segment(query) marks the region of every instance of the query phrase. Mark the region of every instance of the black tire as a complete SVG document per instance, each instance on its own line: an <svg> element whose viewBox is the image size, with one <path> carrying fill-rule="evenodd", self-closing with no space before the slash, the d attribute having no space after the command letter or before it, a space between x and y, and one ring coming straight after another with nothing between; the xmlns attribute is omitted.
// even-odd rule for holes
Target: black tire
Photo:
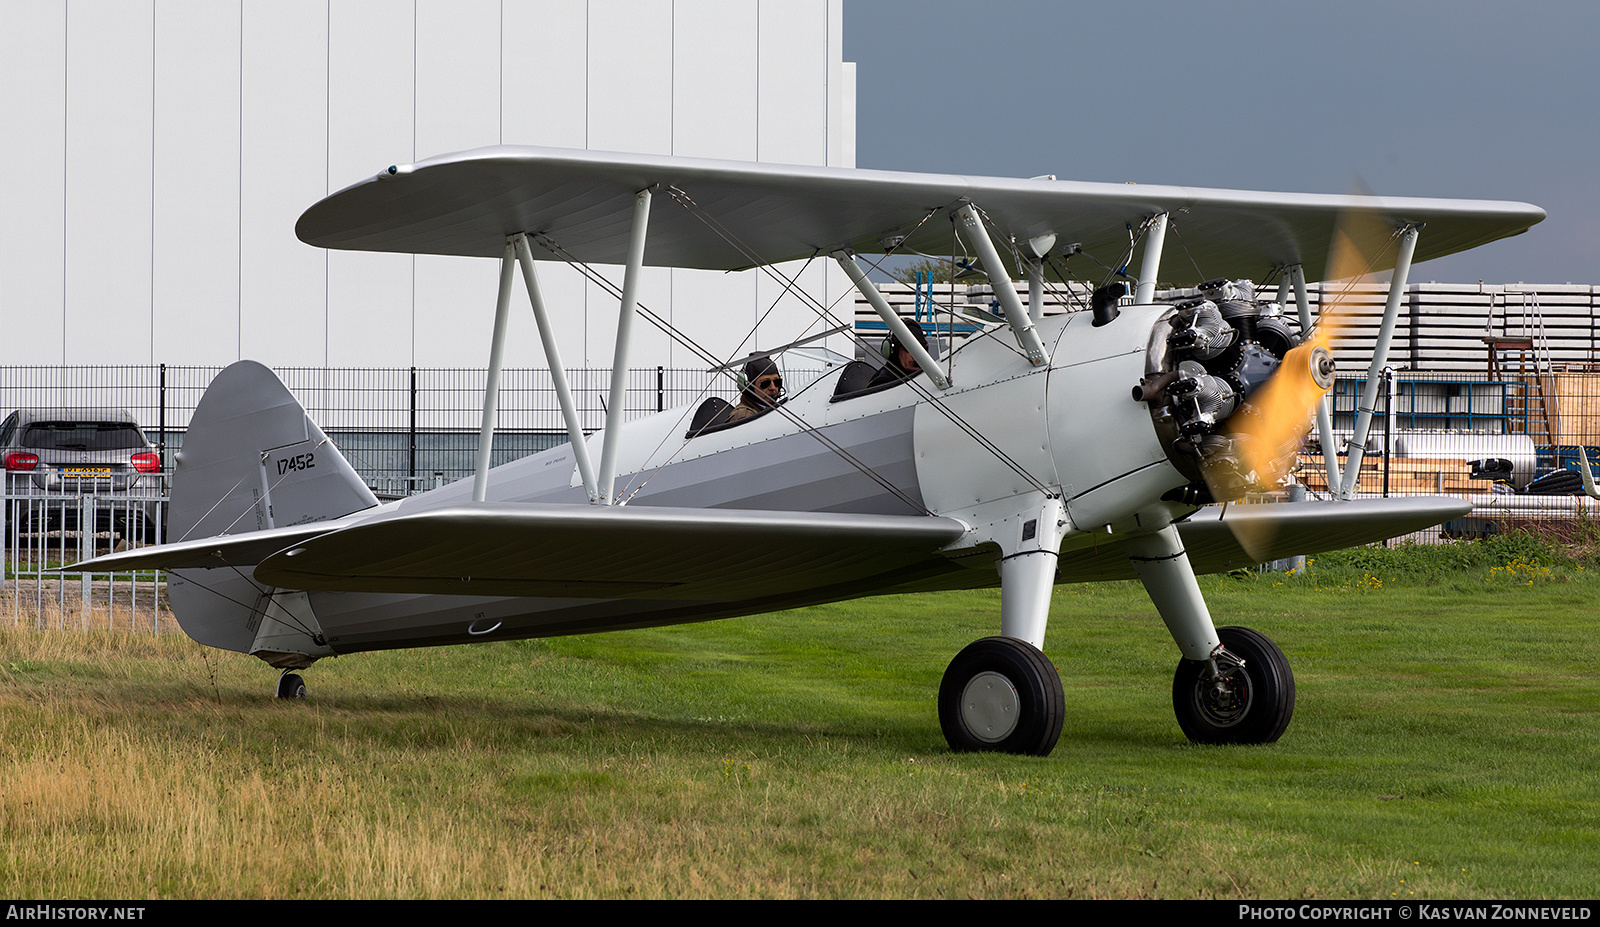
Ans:
<svg viewBox="0 0 1600 927"><path fill-rule="evenodd" d="M1295 699L1294 677L1286 656L1269 638L1245 627L1226 627L1218 629L1218 636L1226 650L1244 661L1244 665L1214 681L1206 662L1184 660L1178 665L1173 684L1173 704L1178 723L1188 739L1197 744L1266 744L1278 741L1292 718Z"/></svg>
<svg viewBox="0 0 1600 927"><path fill-rule="evenodd" d="M300 675L286 672L280 678L277 691L277 698L284 699L305 699L307 694L307 689L303 679Z"/></svg>
<svg viewBox="0 0 1600 927"><path fill-rule="evenodd" d="M1064 692L1058 672L1042 652L1025 641L1004 637L992 637L979 640L964 648L951 663L943 677L938 702L941 727L953 752L997 752L1041 756L1049 755L1061 734L1065 710Z"/></svg>

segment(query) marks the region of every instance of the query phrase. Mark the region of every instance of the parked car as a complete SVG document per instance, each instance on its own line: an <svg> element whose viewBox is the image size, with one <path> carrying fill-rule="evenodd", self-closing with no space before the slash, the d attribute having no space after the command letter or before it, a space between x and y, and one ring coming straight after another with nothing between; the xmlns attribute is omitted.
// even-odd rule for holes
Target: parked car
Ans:
<svg viewBox="0 0 1600 927"><path fill-rule="evenodd" d="M160 492L161 459L129 411L118 409L40 409L17 409L0 424L0 464L4 467L6 483L6 524L37 527L41 518L52 528L76 528L81 507L64 500L92 494L96 501L96 530L112 530L125 536L154 540L156 495Z"/></svg>

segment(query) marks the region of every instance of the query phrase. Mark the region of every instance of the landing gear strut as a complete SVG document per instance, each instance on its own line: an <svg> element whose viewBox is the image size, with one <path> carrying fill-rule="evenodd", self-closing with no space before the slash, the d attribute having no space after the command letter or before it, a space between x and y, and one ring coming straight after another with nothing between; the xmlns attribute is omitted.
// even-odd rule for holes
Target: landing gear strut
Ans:
<svg viewBox="0 0 1600 927"><path fill-rule="evenodd" d="M1058 672L1042 652L1028 642L1008 637L989 637L970 644L952 661L941 682L938 703L941 726L951 749L957 752L996 752L1048 756L1061 734L1065 710L1064 692Z"/></svg>
<svg viewBox="0 0 1600 927"><path fill-rule="evenodd" d="M1293 674L1282 651L1266 637L1242 626L1215 629L1176 529L1170 525L1160 531L1124 541L1132 565L1140 577L1184 657L1180 663L1173 684L1174 709L1180 727L1192 742L1204 744L1271 744L1281 736L1292 718L1294 702Z"/></svg>
<svg viewBox="0 0 1600 927"><path fill-rule="evenodd" d="M285 670L280 677L277 688L276 697L282 699L304 699L307 695L307 689L303 679L300 675Z"/></svg>

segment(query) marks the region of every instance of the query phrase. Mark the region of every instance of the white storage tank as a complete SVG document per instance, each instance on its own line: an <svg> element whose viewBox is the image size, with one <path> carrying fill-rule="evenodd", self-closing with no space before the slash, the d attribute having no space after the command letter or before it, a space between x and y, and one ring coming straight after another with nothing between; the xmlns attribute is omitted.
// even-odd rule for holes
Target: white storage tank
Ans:
<svg viewBox="0 0 1600 927"><path fill-rule="evenodd" d="M1537 472L1538 458L1533 438L1524 434L1453 434L1418 432L1397 432L1390 441L1394 459L1418 458L1463 460L1469 461L1493 458L1508 460L1512 465L1511 483L1519 489L1533 479Z"/></svg>

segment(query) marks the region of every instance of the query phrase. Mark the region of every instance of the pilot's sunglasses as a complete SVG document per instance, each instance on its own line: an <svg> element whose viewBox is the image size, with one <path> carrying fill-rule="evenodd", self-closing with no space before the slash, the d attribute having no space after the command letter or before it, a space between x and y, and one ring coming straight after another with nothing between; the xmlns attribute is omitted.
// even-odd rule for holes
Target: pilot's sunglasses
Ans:
<svg viewBox="0 0 1600 927"><path fill-rule="evenodd" d="M757 388L764 390L770 388L777 388L781 389L783 384L782 378L777 376L760 378L757 382Z"/></svg>

